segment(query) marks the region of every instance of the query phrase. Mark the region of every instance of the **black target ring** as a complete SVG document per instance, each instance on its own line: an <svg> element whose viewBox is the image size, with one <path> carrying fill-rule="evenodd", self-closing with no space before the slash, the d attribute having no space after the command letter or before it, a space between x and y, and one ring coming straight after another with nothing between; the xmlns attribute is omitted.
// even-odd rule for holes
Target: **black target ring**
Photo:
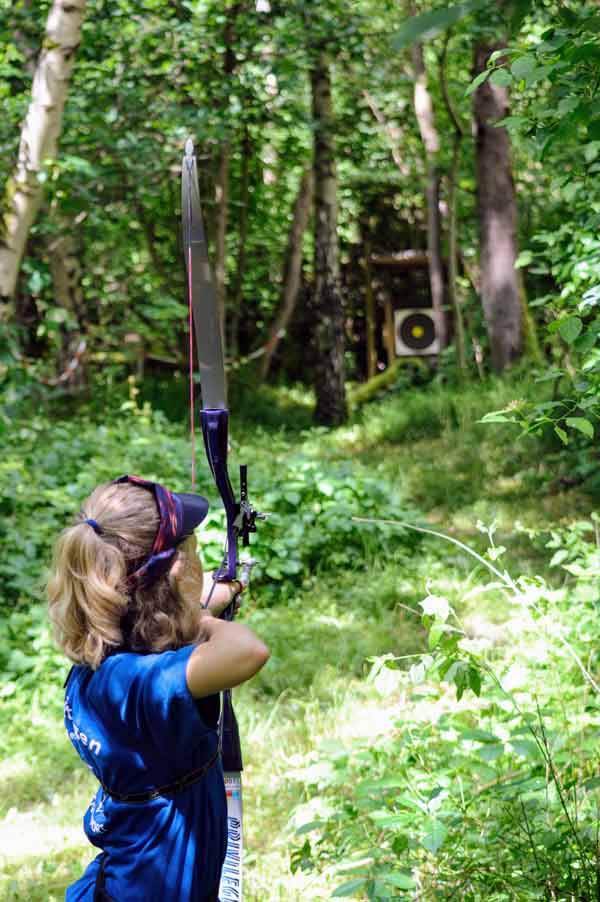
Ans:
<svg viewBox="0 0 600 902"><path fill-rule="evenodd" d="M400 339L407 348L414 350L423 350L433 344L436 338L434 321L431 316L423 313L412 313L403 320L398 329L398 334Z"/></svg>

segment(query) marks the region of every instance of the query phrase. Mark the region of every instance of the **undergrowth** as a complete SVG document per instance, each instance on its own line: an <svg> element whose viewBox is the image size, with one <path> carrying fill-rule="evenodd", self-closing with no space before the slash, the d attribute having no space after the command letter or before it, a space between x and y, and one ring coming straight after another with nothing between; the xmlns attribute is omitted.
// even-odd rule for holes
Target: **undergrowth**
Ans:
<svg viewBox="0 0 600 902"><path fill-rule="evenodd" d="M516 390L494 381L462 392L438 386L399 391L357 413L349 425L331 432L306 426L307 399L300 392L268 393L269 422L258 425L249 414L233 422L232 468L240 460L249 463L251 497L270 516L252 548L259 561L244 615L271 647L272 659L259 677L235 693L246 755L246 894L247 902L325 900L333 894L375 899L493 898L541 898L545 892L587 892L587 862L594 860L593 842L584 835L581 850L566 824L557 786L563 786L581 828L592 829L593 754L597 706L578 669L549 642L542 662L540 631L560 622L593 672L596 659L585 643L593 641L593 581L576 570L593 559L594 532L572 522L588 523L593 500L559 481L565 461L551 474L544 460L559 449L516 441L510 426L490 427L477 422L489 410L507 406ZM128 471L159 479L175 489L189 489L189 447L181 426L139 399L134 386L106 417L93 406L74 412L42 407L1 435L0 504L3 513L0 576L3 627L0 648L0 801L1 897L12 901L58 899L93 855L78 825L94 786L70 748L62 726L62 683L67 667L50 642L40 586L52 539L96 483ZM402 527L357 523L355 517L400 521L441 530L473 547L485 560L488 537L477 525L496 522L495 541L502 567L542 588L545 621L530 622L528 606L512 609L505 592L490 586L485 567L464 549ZM463 686L482 687L480 698L455 700L457 669L442 679L434 667L445 636L457 637L452 664L468 661L474 672ZM207 566L220 561L223 518L216 502L201 539ZM449 633L419 606L426 595L445 598L462 623ZM545 729L558 781L530 731ZM217 502L206 469L201 468L198 489ZM488 673L507 681L522 714ZM435 625L439 642L426 651Z"/></svg>

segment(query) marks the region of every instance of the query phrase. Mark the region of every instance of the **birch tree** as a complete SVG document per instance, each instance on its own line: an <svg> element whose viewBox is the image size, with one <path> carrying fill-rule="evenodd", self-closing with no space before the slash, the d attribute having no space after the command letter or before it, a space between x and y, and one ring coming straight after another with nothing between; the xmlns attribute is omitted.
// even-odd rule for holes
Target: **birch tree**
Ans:
<svg viewBox="0 0 600 902"><path fill-rule="evenodd" d="M6 299L14 298L18 275L29 232L41 205L43 197L43 186L40 176L47 162L56 158L63 114L76 52L81 39L81 30L87 0L54 0L48 16L43 43L34 73L31 100L22 128L16 169L6 185L0 235L0 296Z"/></svg>
<svg viewBox="0 0 600 902"><path fill-rule="evenodd" d="M445 315L444 310L444 280L441 247L441 220L439 206L440 182L440 173L437 159L440 148L440 141L436 124L433 103L429 89L422 44L418 41L413 45L412 58L415 75L413 100L416 117L427 160L427 180L426 187L428 262L432 307L437 316L440 344L444 348L447 343Z"/></svg>

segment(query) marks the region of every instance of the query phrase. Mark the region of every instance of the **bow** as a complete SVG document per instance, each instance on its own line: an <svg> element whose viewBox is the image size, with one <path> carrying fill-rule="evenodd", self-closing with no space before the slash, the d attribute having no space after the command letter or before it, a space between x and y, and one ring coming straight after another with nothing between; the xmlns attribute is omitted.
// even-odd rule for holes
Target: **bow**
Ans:
<svg viewBox="0 0 600 902"><path fill-rule="evenodd" d="M200 202L196 162L192 138L187 139L182 166L182 215L183 241L190 311L190 362L192 358L192 319L195 336L202 397L200 416L206 454L212 475L222 500L226 515L227 533L224 560L214 576L215 581L230 581L236 579L239 565L242 584L247 581L251 562L240 562L237 545L249 546L251 533L256 531L256 520L264 516L253 509L248 499L246 465L240 465L240 497L235 496L229 476L227 463L228 447L229 413L226 402L226 384L221 326L215 289L210 264ZM228 791L229 837L228 851L223 873L231 883L235 877L238 883L238 894L235 898L241 898L241 873L239 869L241 854L241 781L242 759L238 728L231 701L230 690L223 693L222 730L222 757ZM232 604L221 617L230 621L234 615ZM193 397L192 393L192 436L193 432Z"/></svg>
<svg viewBox="0 0 600 902"><path fill-rule="evenodd" d="M202 395L201 423L206 453L210 469L223 502L227 523L226 556L216 575L217 580L230 581L236 578L239 563L238 542L247 547L250 543L250 533L256 531L256 519L263 519L263 515L254 510L248 500L247 483L247 465L240 465L240 499L235 497L229 476L227 462L229 413L226 403L226 384L221 326L216 296L208 254L199 196L196 159L193 150L193 143L190 137L186 143L182 169L182 204L183 240L188 282L188 292L192 311Z"/></svg>

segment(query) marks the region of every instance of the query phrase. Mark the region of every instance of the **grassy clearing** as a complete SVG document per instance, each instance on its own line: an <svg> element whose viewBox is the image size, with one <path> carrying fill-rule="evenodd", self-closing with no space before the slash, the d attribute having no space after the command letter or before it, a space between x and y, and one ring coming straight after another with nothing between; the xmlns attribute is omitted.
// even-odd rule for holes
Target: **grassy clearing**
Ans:
<svg viewBox="0 0 600 902"><path fill-rule="evenodd" d="M396 687L382 694L382 679L369 681L369 657L385 654L410 655L424 647L419 619L410 612L431 588L458 603L482 575L462 550L426 537L392 550L384 533L368 543L368 558L342 556L340 565L316 558L311 574L290 583L266 608L260 592L247 602L247 619L272 648L270 664L253 683L236 692L236 704L246 752L246 897L249 902L326 900L340 881L335 858L316 871L290 873L290 848L298 844L294 829L319 811L319 784L330 785L331 773L319 774L323 750L338 746L361 748L392 730L399 718L415 721L415 703ZM499 428L475 424L485 411L506 405L511 390L495 384L458 396L437 388L408 392L371 407L350 426L332 433L304 428L302 398L286 398L286 429L275 421L268 431L247 429L247 447L268 485L277 479L273 460L283 462L290 456L317 464L322 472L343 465L358 485L366 476L383 486L393 510L472 542L480 551L486 546L476 524L496 522L501 541L507 547L506 566L516 572L534 574L546 566L547 557L514 524L542 526L568 522L591 508L586 494L564 491L531 442L519 444ZM24 682L2 702L3 760L0 769L0 898L13 902L62 899L65 889L93 856L78 825L94 788L68 743L61 721L63 668L55 660L35 676L35 687ZM505 635L493 625L503 620L508 606L495 592L475 598L463 612L473 633L492 637L501 656ZM304 431L291 430L295 420Z"/></svg>

